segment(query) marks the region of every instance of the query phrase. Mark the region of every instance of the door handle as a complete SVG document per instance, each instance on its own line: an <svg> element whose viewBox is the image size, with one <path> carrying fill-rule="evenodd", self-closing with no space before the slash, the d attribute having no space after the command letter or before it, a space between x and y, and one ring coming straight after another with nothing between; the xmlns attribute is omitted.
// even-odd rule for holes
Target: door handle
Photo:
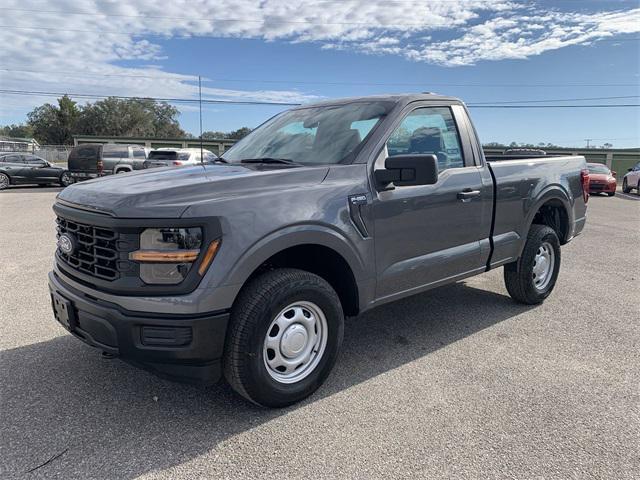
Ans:
<svg viewBox="0 0 640 480"><path fill-rule="evenodd" d="M476 190L466 189L457 194L457 198L463 202L467 202L471 201L471 199L480 195L481 194L480 190Z"/></svg>

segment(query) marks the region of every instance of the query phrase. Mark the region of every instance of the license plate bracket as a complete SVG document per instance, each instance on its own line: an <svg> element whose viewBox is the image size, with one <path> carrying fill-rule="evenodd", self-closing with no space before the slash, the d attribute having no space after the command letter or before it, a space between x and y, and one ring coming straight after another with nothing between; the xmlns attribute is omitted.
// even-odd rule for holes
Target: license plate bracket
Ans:
<svg viewBox="0 0 640 480"><path fill-rule="evenodd" d="M77 326L77 318L75 310L71 301L68 300L56 292L51 292L52 306L56 320L65 328L70 331L73 331Z"/></svg>

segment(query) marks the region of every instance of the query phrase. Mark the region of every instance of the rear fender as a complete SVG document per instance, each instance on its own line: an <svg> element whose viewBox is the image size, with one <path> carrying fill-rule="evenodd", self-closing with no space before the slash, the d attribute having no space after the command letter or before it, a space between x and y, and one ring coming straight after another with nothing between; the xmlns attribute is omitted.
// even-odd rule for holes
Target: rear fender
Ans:
<svg viewBox="0 0 640 480"><path fill-rule="evenodd" d="M521 234L522 241L518 253L518 257L523 251L527 236L536 215L542 206L552 201L560 204L565 211L568 221L568 226L565 238L560 238L561 244L564 244L572 234L574 222L573 207L572 209L573 199L569 192L562 186L558 184L553 184L546 186L535 199L531 205L527 210L527 214L523 223Z"/></svg>

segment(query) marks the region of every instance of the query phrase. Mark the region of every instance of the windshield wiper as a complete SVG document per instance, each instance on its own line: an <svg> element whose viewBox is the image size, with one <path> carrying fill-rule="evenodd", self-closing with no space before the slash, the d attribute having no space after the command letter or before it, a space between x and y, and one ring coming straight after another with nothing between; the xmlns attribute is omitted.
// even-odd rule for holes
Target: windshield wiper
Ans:
<svg viewBox="0 0 640 480"><path fill-rule="evenodd" d="M277 164L284 164L294 166L303 166L303 165L290 159L282 158L264 157L259 158L242 159L239 163L254 163Z"/></svg>

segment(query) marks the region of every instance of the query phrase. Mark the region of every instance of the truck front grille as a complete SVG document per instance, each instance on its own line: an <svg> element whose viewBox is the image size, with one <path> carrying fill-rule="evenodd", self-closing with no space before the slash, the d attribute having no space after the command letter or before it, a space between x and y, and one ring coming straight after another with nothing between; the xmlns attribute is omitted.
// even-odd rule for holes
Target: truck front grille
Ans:
<svg viewBox="0 0 640 480"><path fill-rule="evenodd" d="M60 217L56 217L58 238L65 232L75 239L75 243L73 251L69 253L63 253L59 247L57 251L59 258L69 266L79 271L101 279L112 281L119 278L118 261L119 256L118 247L119 234L108 228L82 224Z"/></svg>

